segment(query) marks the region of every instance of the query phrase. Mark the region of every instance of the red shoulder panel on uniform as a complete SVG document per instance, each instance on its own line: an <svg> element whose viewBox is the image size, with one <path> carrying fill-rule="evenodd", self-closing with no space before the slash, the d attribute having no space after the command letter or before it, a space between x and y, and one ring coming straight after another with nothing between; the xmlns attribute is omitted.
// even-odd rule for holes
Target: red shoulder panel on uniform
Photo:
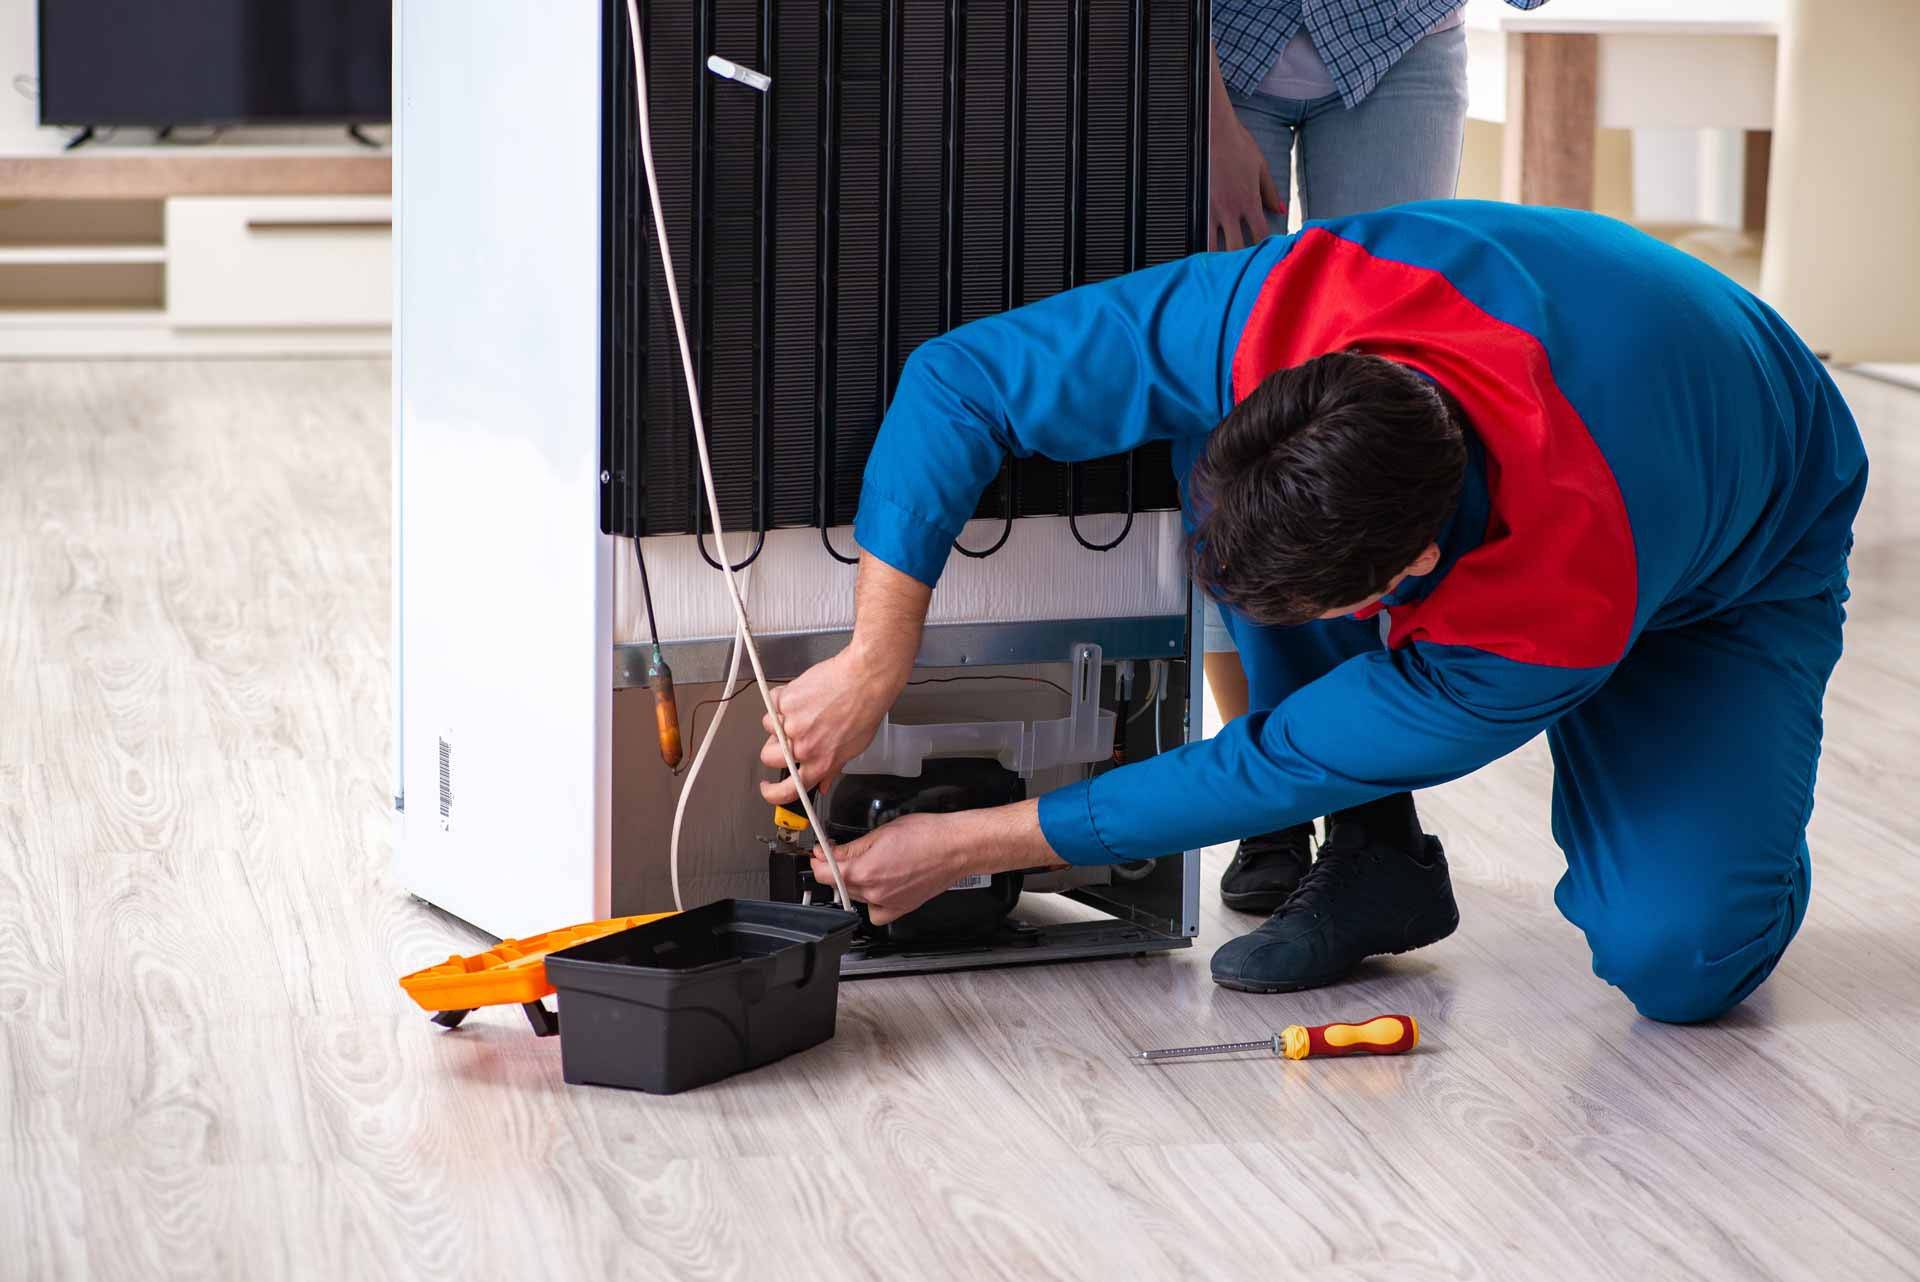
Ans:
<svg viewBox="0 0 1920 1282"><path fill-rule="evenodd" d="M1633 531L1613 472L1579 415L1556 385L1545 348L1535 336L1487 314L1439 272L1379 257L1322 227L1304 230L1265 282L1235 351L1232 388L1237 403L1270 373L1328 352L1355 349L1404 363L1431 376L1458 400L1485 449L1491 515L1484 542L1459 560L1426 600L1393 609L1389 644L1397 648L1415 640L1472 647L1521 662L1563 667L1597 667L1618 661L1629 642L1638 596Z"/></svg>

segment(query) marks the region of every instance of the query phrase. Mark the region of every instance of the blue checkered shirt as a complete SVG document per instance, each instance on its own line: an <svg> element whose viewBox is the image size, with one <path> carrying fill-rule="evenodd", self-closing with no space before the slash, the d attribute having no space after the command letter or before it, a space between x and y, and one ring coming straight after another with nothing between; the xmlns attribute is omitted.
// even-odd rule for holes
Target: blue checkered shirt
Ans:
<svg viewBox="0 0 1920 1282"><path fill-rule="evenodd" d="M1213 36L1223 78L1229 88L1244 95L1255 92L1286 46L1304 25L1345 106L1355 106L1414 43L1462 4L1462 0L1215 0L1212 13ZM1519 9L1534 9L1547 0L1505 0Z"/></svg>

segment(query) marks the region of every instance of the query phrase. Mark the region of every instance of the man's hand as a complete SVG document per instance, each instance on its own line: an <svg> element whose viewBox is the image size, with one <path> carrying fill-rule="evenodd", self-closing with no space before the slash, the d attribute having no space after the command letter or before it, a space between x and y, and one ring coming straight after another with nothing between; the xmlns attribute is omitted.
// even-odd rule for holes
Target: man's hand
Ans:
<svg viewBox="0 0 1920 1282"><path fill-rule="evenodd" d="M835 848L848 893L857 901L867 903L872 922L882 925L906 914L968 875L1037 867L1065 866L1046 842L1039 825L1037 799L1012 805L950 814L914 814L901 816L859 840ZM820 884L832 885L831 871L823 855L816 851L812 859L813 875Z"/></svg>
<svg viewBox="0 0 1920 1282"><path fill-rule="evenodd" d="M1282 214L1286 209L1261 150L1234 111L1215 56L1213 63L1210 120L1210 212L1212 249L1234 250L1262 239L1268 232L1267 212Z"/></svg>
<svg viewBox="0 0 1920 1282"><path fill-rule="evenodd" d="M809 789L822 787L871 743L883 718L906 685L919 644L932 589L872 556L863 554L856 589L856 621L852 640L847 649L772 693L772 705L762 723L769 736L760 755L762 763L778 770L787 764L774 731L773 716L781 716L802 782ZM793 779L761 784L762 797L777 806L797 801L800 790Z"/></svg>
<svg viewBox="0 0 1920 1282"><path fill-rule="evenodd" d="M877 667L853 647L811 668L791 683L772 691L773 709L780 714L803 782L808 789L823 787L871 743L882 720L900 693L905 676ZM777 770L786 764L774 732L773 711L763 717L763 728L769 736L760 755L762 763ZM761 785L762 796L774 804L792 804L799 794L791 778Z"/></svg>

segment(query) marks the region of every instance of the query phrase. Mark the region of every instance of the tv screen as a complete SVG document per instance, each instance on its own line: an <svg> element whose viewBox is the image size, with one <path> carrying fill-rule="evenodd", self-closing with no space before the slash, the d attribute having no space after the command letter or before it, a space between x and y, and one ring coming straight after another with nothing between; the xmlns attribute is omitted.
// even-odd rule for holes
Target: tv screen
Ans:
<svg viewBox="0 0 1920 1282"><path fill-rule="evenodd" d="M249 123L378 123L391 116L391 0L45 0L39 0L39 95L41 123L64 125L227 125Z"/></svg>

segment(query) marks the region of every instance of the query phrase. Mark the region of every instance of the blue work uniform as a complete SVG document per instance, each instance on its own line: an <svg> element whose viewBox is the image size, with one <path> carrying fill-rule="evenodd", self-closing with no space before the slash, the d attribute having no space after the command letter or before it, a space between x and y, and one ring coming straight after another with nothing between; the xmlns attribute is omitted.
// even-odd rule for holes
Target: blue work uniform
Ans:
<svg viewBox="0 0 1920 1282"><path fill-rule="evenodd" d="M1212 428L1269 373L1330 351L1357 350L1403 362L1444 386L1465 411L1471 458L1460 504L1438 538L1442 561L1362 616L1276 628L1228 615L1248 676L1253 710L1211 738L1046 794L1039 819L1049 845L1070 863L1136 860L1270 830L1467 774L1547 731L1555 765L1552 830L1569 861L1555 903L1588 937L1595 971L1658 1020L1706 1019L1738 1003L1768 975L1803 918L1810 883L1807 843L1825 683L1840 653L1848 547L1867 472L1863 443L1842 398L1818 360L1771 309L1701 262L1597 214L1446 200L1319 223L1237 253L1196 255L963 326L915 351L871 453L855 532L863 549L930 586L1005 453L1082 461L1168 438L1182 487Z"/></svg>

